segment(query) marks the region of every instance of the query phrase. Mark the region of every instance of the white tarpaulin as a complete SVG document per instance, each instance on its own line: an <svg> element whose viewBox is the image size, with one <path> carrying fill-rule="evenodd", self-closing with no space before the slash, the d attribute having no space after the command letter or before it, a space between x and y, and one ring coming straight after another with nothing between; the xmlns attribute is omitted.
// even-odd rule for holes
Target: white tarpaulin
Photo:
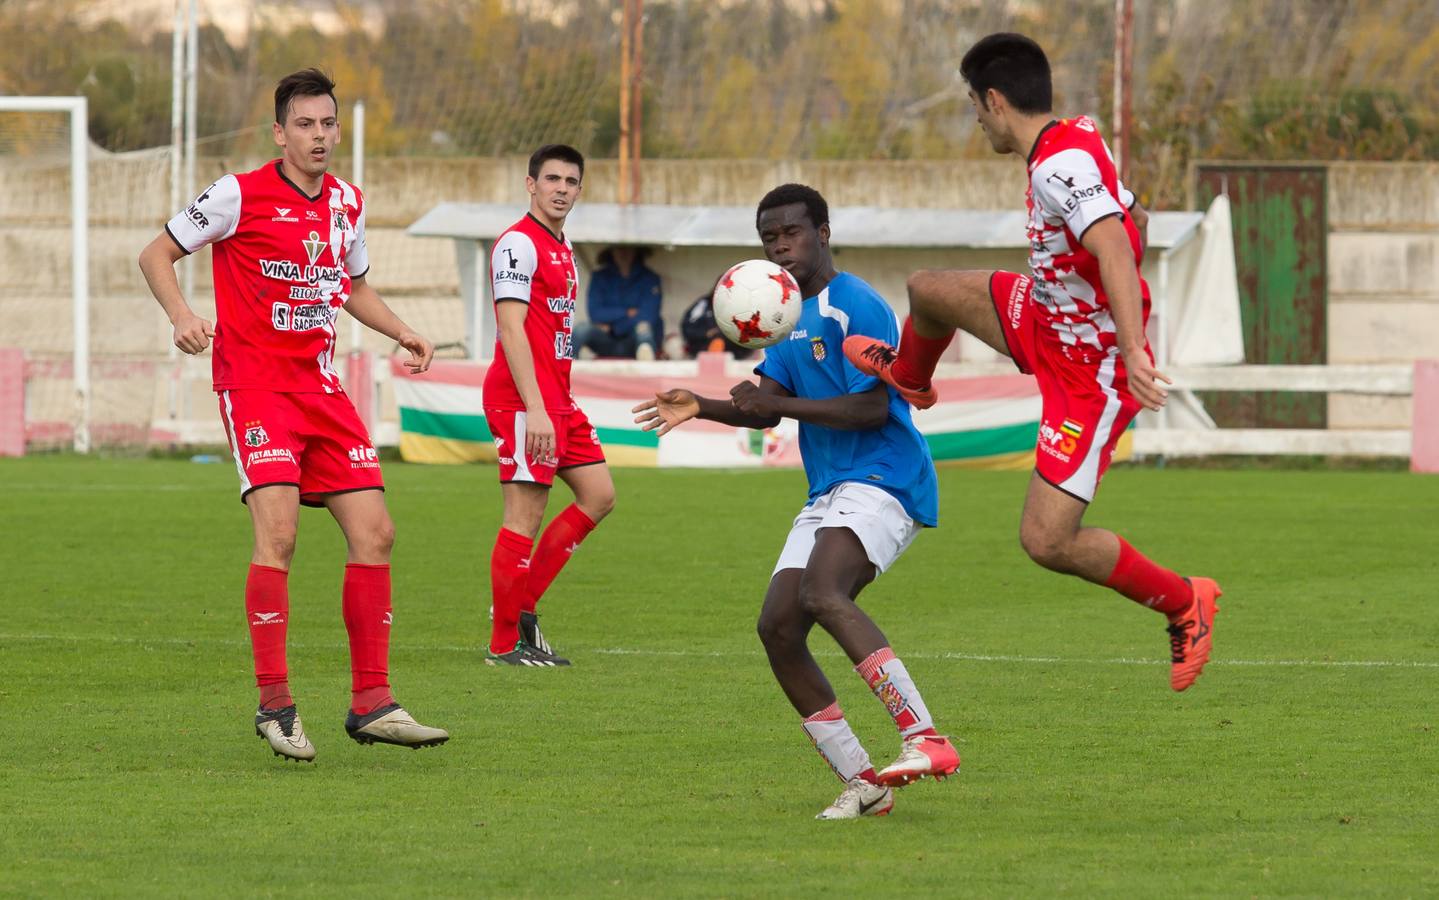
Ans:
<svg viewBox="0 0 1439 900"><path fill-rule="evenodd" d="M1148 271L1158 329L1151 328L1151 338L1161 367L1239 364L1245 360L1229 198L1221 194L1210 205L1193 239L1164 254L1158 263L1160 286ZM1194 393L1177 384L1164 413L1164 424L1171 428L1215 428L1215 424Z"/></svg>

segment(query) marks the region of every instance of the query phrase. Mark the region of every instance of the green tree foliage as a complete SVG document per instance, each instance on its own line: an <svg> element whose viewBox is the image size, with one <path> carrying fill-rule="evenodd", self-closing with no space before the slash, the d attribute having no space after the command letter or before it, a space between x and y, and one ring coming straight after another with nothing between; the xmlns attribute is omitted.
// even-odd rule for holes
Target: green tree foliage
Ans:
<svg viewBox="0 0 1439 900"><path fill-rule="evenodd" d="M653 157L936 159L989 156L956 69L963 50L988 31L1017 30L1032 35L1050 51L1059 114L1091 113L1111 130L1114 0L1008 0L645 0L643 153ZM199 129L208 155L269 153L273 81L287 71L318 64L336 76L345 122L351 100L367 102L367 146L374 155L520 155L543 141L564 140L600 157L615 154L619 137L620 0L414 0L407 2L232 0L254 10L248 32L225 32L207 21L202 29ZM1438 7L1430 0L1325 0L1257 4L1243 0L1156 0L1136 3L1131 181L1152 205L1180 204L1189 164L1197 158L1290 159L1431 159L1439 157ZM1 1L0 91L18 94L86 94L91 100L91 137L108 150L126 150L169 142L170 44L168 13L119 21L83 0Z"/></svg>

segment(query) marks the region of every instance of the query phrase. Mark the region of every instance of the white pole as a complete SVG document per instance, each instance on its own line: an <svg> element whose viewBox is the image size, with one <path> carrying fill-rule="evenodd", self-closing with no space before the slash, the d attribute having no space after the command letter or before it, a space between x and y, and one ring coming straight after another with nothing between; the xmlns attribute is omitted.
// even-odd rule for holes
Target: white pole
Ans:
<svg viewBox="0 0 1439 900"><path fill-rule="evenodd" d="M73 379L77 403L77 420L74 432L74 451L87 454L91 448L90 422L91 408L89 325L88 244L88 105L86 97L77 97L71 109L71 161L73 253L72 258L72 291L74 324Z"/></svg>
<svg viewBox="0 0 1439 900"><path fill-rule="evenodd" d="M184 191L186 196L194 197L197 187L195 180L196 172L198 65L198 19L197 0L189 0L187 38L185 100L185 154ZM187 301L193 303L194 277L195 263L191 254L185 262L183 291Z"/></svg>
<svg viewBox="0 0 1439 900"><path fill-rule="evenodd" d="M167 212L171 215L179 211L183 200L181 190L181 170L183 117L184 39L185 30L184 7L185 0L177 0L172 23L172 97L170 183L170 202ZM171 340L168 349L171 370L168 380L168 410L171 421L177 417L178 381L174 366L180 351Z"/></svg>
<svg viewBox="0 0 1439 900"><path fill-rule="evenodd" d="M1155 349L1156 367L1163 371L1169 366L1169 340L1168 336L1170 327L1169 316L1170 309L1169 298L1169 256L1172 250L1167 248L1161 252L1158 262L1158 281L1159 293L1156 311L1159 317L1160 325L1156 336L1158 345ZM1157 413L1158 427L1160 431L1167 431L1169 424L1168 408L1166 404Z"/></svg>
<svg viewBox="0 0 1439 900"><path fill-rule="evenodd" d="M364 178L364 160L365 112L364 101L355 101L353 109L352 128L353 156L352 183L363 190ZM352 316L350 340L352 353L359 353L362 349L362 327L360 322Z"/></svg>

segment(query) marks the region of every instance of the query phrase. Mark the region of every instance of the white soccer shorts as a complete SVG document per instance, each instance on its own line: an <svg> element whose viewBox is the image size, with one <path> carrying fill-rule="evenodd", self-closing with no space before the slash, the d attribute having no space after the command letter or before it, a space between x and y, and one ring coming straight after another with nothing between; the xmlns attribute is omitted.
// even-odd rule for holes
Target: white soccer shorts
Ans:
<svg viewBox="0 0 1439 900"><path fill-rule="evenodd" d="M896 498L880 488L860 482L843 482L804 507L796 518L774 569L774 573L787 569L802 569L806 567L816 541L816 532L822 528L848 528L858 537L869 559L881 574L887 570L911 544L922 527L909 516Z"/></svg>

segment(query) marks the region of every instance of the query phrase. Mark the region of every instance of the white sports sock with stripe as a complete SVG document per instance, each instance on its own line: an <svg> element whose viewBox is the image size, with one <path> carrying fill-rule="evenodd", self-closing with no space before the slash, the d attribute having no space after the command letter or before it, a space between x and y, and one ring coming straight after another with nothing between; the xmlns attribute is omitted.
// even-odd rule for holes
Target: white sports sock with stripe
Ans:
<svg viewBox="0 0 1439 900"><path fill-rule="evenodd" d="M807 717L802 722L802 726L813 743L816 749L842 781L847 782L861 773L873 768L870 758L841 712L837 701L826 708Z"/></svg>

